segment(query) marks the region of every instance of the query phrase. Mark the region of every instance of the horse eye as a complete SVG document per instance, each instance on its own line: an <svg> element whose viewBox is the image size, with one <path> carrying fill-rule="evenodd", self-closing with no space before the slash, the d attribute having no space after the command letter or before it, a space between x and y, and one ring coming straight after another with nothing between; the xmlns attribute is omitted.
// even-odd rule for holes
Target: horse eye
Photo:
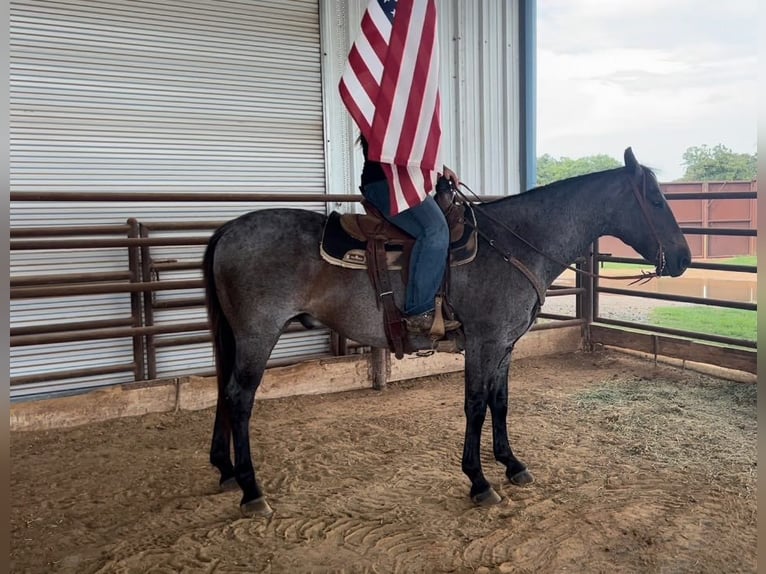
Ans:
<svg viewBox="0 0 766 574"><path fill-rule="evenodd" d="M650 201L651 205L657 208L662 208L664 204L664 203L661 197L657 199L651 199Z"/></svg>

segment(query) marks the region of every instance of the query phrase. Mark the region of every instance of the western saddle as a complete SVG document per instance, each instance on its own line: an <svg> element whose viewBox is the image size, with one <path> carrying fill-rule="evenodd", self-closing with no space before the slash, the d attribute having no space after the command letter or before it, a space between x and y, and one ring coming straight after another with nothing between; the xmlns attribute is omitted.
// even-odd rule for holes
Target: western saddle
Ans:
<svg viewBox="0 0 766 574"><path fill-rule="evenodd" d="M340 225L347 234L358 241L366 243L366 267L377 296L378 307L382 305L384 314L384 326L389 345L397 358L401 358L405 352L411 352L415 350L409 339L402 314L395 302L390 281L386 245L399 247L402 252L400 270L405 285L407 281L408 264L415 239L410 235L386 220L380 212L368 202L362 201L366 214L344 214L340 216ZM449 227L451 244L460 240L465 236L465 217L466 205L456 200L454 190L446 179L440 177L436 187L435 199L444 213ZM428 337L434 342L445 336L444 315L452 319L454 315L446 297L450 264L448 267L435 303L434 322ZM458 261L448 254L452 265L467 262L474 258L476 245L475 231L472 227L468 232L472 237L469 258Z"/></svg>

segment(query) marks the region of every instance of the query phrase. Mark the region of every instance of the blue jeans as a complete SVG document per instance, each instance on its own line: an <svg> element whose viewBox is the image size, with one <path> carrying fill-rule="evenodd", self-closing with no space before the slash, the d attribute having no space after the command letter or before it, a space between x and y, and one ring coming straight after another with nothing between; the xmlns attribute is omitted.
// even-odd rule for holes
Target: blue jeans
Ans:
<svg viewBox="0 0 766 574"><path fill-rule="evenodd" d="M388 182L384 180L366 185L362 190L363 196L384 215L386 219L415 238L410 263L404 310L405 315L415 315L434 309L434 298L442 282L446 266L449 244L449 229L443 213L433 197L429 196L419 205L408 209L395 216L391 216L389 189Z"/></svg>

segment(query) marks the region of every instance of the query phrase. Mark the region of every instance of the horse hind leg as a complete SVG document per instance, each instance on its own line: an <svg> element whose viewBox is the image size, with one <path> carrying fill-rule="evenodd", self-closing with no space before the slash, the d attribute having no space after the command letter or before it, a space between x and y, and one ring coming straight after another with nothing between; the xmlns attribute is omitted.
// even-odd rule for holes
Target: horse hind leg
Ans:
<svg viewBox="0 0 766 574"><path fill-rule="evenodd" d="M264 344L263 338L253 338L238 341L234 367L231 375L225 383L219 386L218 404L211 448L211 461L221 472L221 488L233 488L232 478L243 492L240 508L244 516L269 516L272 512L257 481L251 455L249 431L250 420L256 391L262 379L270 352L274 344ZM232 439L234 454L234 465L229 457L229 435Z"/></svg>
<svg viewBox="0 0 766 574"><path fill-rule="evenodd" d="M222 492L226 492L234 490L238 487L234 473L234 466L231 459L231 429L225 402L222 398L222 394L219 390L216 407L216 411L212 441L210 452L210 463L219 470L220 474L219 487Z"/></svg>

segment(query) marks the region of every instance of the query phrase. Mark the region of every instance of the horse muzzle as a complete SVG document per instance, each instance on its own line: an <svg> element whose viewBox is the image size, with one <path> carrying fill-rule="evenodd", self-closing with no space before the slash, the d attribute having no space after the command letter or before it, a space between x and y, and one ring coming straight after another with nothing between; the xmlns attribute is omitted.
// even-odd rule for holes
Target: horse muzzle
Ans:
<svg viewBox="0 0 766 574"><path fill-rule="evenodd" d="M658 256L658 274L662 276L678 277L684 273L691 263L691 253L688 246L684 246L676 250L668 250ZM664 258L664 264L662 263Z"/></svg>

